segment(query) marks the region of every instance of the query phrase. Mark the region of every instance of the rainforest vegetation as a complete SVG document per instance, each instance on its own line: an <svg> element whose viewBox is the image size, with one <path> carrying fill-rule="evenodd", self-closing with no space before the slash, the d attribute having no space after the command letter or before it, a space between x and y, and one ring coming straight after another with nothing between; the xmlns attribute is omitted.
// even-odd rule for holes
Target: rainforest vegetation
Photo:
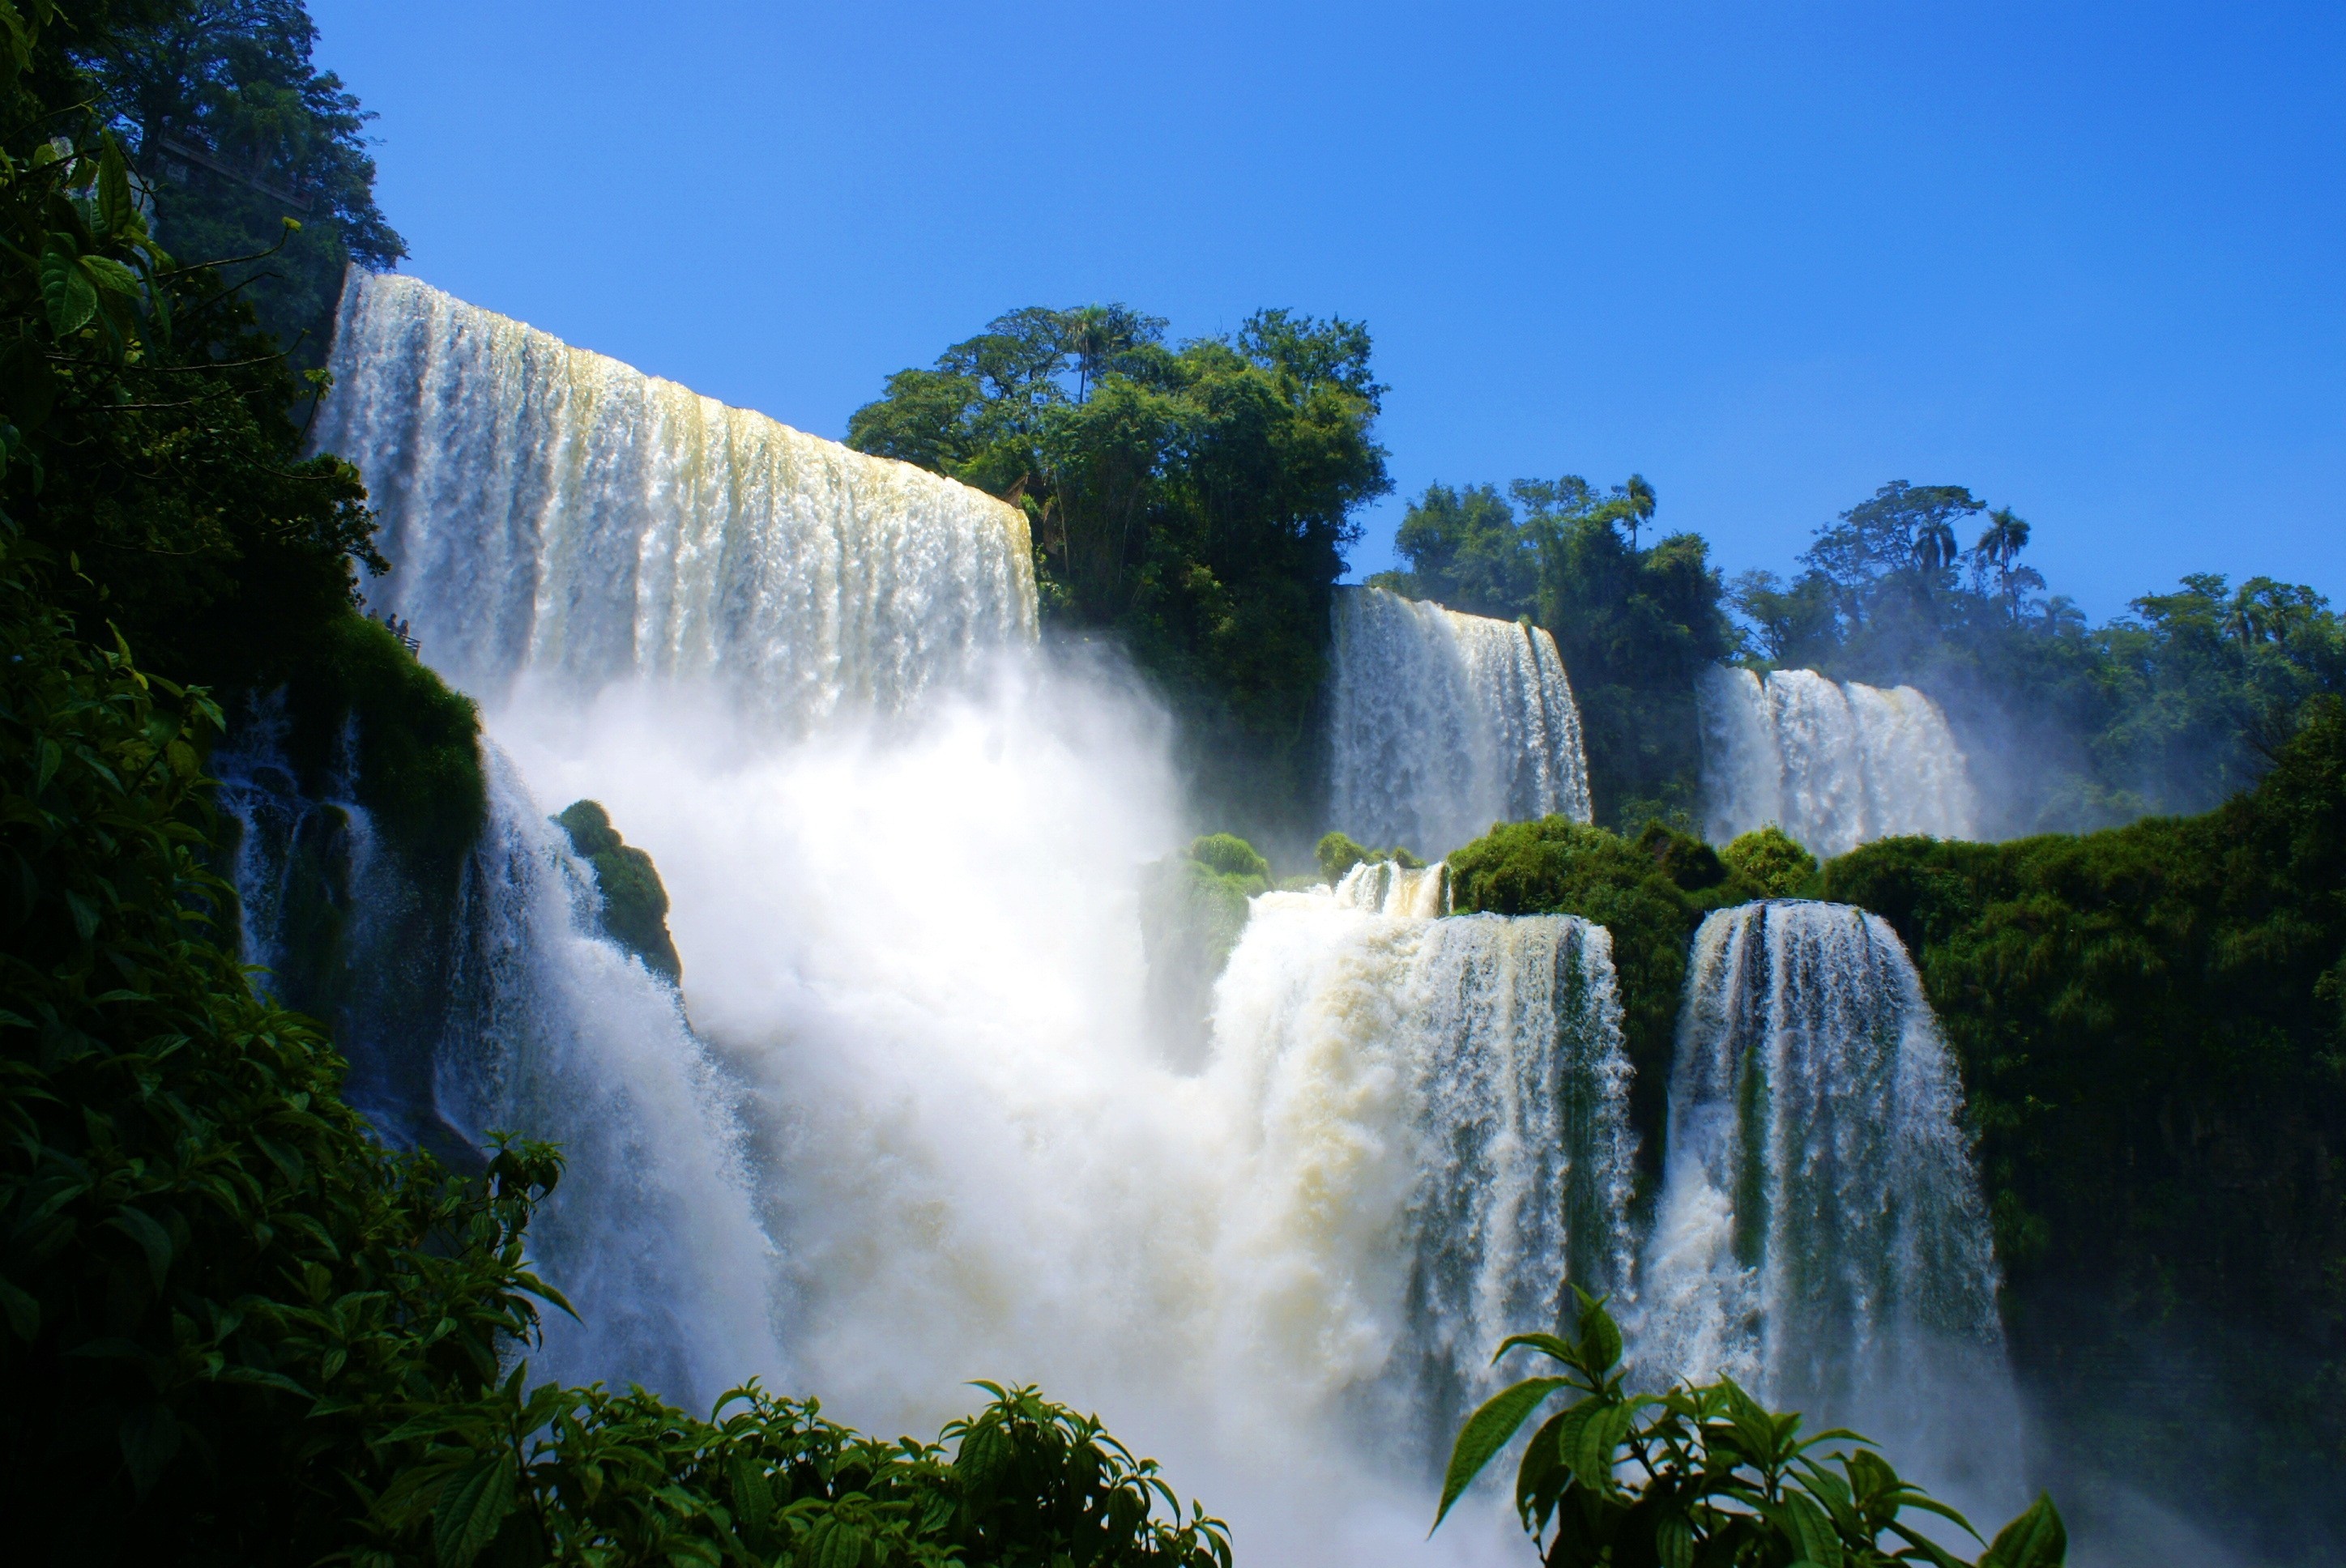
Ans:
<svg viewBox="0 0 2346 1568"><path fill-rule="evenodd" d="M347 1065L323 1028L251 990L205 767L222 731L270 718L311 795L342 779L399 857L430 950L486 809L474 713L355 603L362 575L383 571L357 473L301 442L342 266L393 264L404 249L375 206L358 100L311 59L315 33L299 0L0 0L0 1492L26 1552L94 1561L362 1562L1227 1563L1227 1533L1083 1416L1009 1388L933 1442L876 1442L752 1386L702 1420L639 1392L531 1386L524 1354L560 1297L525 1261L530 1212L561 1177L559 1151L514 1140L449 1161L388 1151L345 1099ZM1660 533L1651 484L1572 478L1429 489L1407 511L1392 588L1552 630L1583 704L1600 824L1505 824L1449 862L1459 911L1579 912L1612 929L1650 1178L1688 937L1706 911L1761 896L1823 896L1878 910L1905 938L1962 1063L2004 1261L2014 1349L2069 1452L2187 1505L2290 1497L2288 1552L2316 1560L2346 1534L2336 1468L2346 1453L2346 1220L2336 1167L2346 1116L2346 627L2310 587L2198 575L2096 627L2027 566L2028 524L1955 486L1887 485L1820 529L1796 575L1720 577L1698 535ZM977 484L1027 512L1046 615L1063 629L1118 639L1182 716L1215 819L1284 835L1310 823L1329 609L1362 504L1389 489L1366 327L1270 309L1227 337L1171 341L1164 321L1107 306L1012 311L855 413L852 443ZM1762 1562L1864 1560L1916 1500L1872 1456L1817 1472L1790 1463L1798 1433L1726 1387L1630 1399L1600 1307L1570 1341L1533 1339L1583 1401L1536 1430L1521 1495L1552 1562L1634 1530L1658 1562L1717 1539ZM1891 840L1821 866L1772 830L1714 849L1688 834L1698 764L1692 677L1722 657L1924 687L1977 749L2023 746L2043 761L1994 804L2011 830L2128 826L1986 845ZM1142 910L1159 1006L1198 1051L1211 983L1274 868L1241 839L1212 834L1158 867ZM561 820L599 880L612 934L675 977L657 874L590 801ZM2051 1511L2032 1510L1986 1558L2011 1567L2058 1558ZM1320 874L1409 851L1322 840ZM1458 1462L1479 1469L1506 1435L1478 1415ZM331 1017L342 982L324 968L290 986ZM1639 1489L1609 1480L1619 1451L1647 1456Z"/></svg>
<svg viewBox="0 0 2346 1568"><path fill-rule="evenodd" d="M1474 613L1534 619L1555 635L1581 706L1598 820L1632 832L1650 816L1690 828L1700 761L1692 677L1706 664L1729 657L1756 668L1813 667L1836 679L1919 686L1943 708L1971 755L2028 757L2026 769L1982 769L1994 834L2088 829L2156 811L2203 811L2254 779L2287 737L2306 697L2346 692L2346 624L2312 588L2257 577L2234 587L2220 575L2193 575L2172 592L2137 598L2130 614L2096 627L2025 562L2032 525L1958 486L1892 483L1819 528L1794 579L1752 571L1723 583L1698 536L1678 533L1644 542L1659 505L1652 486L1637 475L1603 493L1579 478L1429 489L1408 508L1395 544L1409 568L1371 581Z"/></svg>

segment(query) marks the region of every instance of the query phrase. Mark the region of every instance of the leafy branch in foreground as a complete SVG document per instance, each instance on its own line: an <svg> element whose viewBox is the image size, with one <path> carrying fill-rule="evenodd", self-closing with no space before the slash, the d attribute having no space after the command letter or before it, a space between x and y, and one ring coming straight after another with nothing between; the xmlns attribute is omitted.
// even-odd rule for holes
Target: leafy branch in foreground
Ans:
<svg viewBox="0 0 2346 1568"><path fill-rule="evenodd" d="M1936 1568L2056 1568L2066 1559L2066 1528L2045 1494L2004 1529L1975 1563L1969 1563L1900 1519L1908 1511L1937 1515L1978 1538L1964 1517L1902 1480L1866 1440L1837 1428L1801 1437L1800 1415L1770 1413L1730 1380L1651 1395L1625 1392L1621 1334L1599 1300L1575 1289L1582 1305L1576 1341L1545 1333L1513 1335L1499 1349L1532 1349L1563 1365L1564 1374L1524 1379L1495 1395L1470 1416L1454 1445L1435 1524L1537 1410L1561 1392L1572 1401L1536 1428L1520 1461L1515 1492L1516 1511L1550 1568L1644 1564L1672 1568L1872 1568L1890 1563L1925 1563Z"/></svg>
<svg viewBox="0 0 2346 1568"><path fill-rule="evenodd" d="M724 1395L709 1421L693 1418L637 1388L623 1395L550 1384L524 1395L525 1367L517 1366L503 1385L471 1405L427 1404L382 1441L410 1458L372 1510L373 1544L348 1555L361 1568L576 1563L800 1563L814 1568L937 1568L958 1563L1143 1568L1230 1568L1227 1529L1193 1505L1188 1517L1150 1460L1136 1460L1093 1420L1047 1402L1034 1390L982 1383L993 1402L944 1430L957 1452L907 1438L886 1443L825 1420L818 1401L773 1399L752 1383Z"/></svg>

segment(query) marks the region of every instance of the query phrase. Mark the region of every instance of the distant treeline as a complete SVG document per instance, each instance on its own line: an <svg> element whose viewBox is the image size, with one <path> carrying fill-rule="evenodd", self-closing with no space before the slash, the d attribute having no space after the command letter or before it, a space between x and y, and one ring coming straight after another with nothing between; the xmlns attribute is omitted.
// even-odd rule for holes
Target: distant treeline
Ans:
<svg viewBox="0 0 2346 1568"><path fill-rule="evenodd" d="M2346 691L2346 626L2313 588L2255 576L2235 588L2218 574L2188 576L2175 592L2135 599L2130 614L2096 626L2025 561L2032 525L1958 486L1892 483L1819 528L1792 580L1756 571L1722 582L1698 535L1640 537L1656 509L1653 489L1637 477L1605 493L1576 478L1454 488L1433 484L1407 511L1396 544L1409 568L1372 581L1477 614L1532 617L1556 635L1583 708L1600 820L1632 828L1649 815L1687 827L1700 768L1690 681L1699 664L1726 657L1760 667L1813 667L1837 679L1918 686L1945 708L1974 760L1994 835L2092 829L2150 813L2205 810L2257 779L2294 729L2307 697Z"/></svg>

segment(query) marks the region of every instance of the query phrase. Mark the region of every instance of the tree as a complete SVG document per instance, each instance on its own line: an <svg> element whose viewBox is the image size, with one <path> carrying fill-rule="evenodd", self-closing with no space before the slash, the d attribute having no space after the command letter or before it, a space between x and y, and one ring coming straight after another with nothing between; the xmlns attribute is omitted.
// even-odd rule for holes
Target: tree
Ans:
<svg viewBox="0 0 2346 1568"><path fill-rule="evenodd" d="M2031 525L2006 506L1990 512L1990 525L1980 536L1974 548L1974 562L1980 568L1992 568L1997 575L1999 591L2008 606L2016 614L2018 588L2023 585L2016 575L2017 558L2031 539Z"/></svg>
<svg viewBox="0 0 2346 1568"><path fill-rule="evenodd" d="M247 293L261 321L306 365L322 364L346 264L387 270L407 253L373 199L374 166L362 129L372 117L333 73L318 71L311 58L318 33L301 0L148 0L112 7L104 30L78 35L74 56L89 69L105 111L124 138L135 172L153 201L157 232L183 260L233 263L225 281ZM288 234L288 217L301 226Z"/></svg>
<svg viewBox="0 0 2346 1568"><path fill-rule="evenodd" d="M1194 757L1216 760L1221 820L1260 834L1301 827L1309 765L1308 715L1323 674L1329 613L1359 506L1389 489L1384 453L1372 435L1384 389L1372 379L1370 333L1359 323L1270 310L1256 313L1235 334L1167 346L1162 320L1114 305L1014 311L941 355L933 367L891 375L885 395L851 418L849 444L945 473L1024 506L1033 525L1043 607L1053 623L1117 631L1177 704Z"/></svg>
<svg viewBox="0 0 2346 1568"><path fill-rule="evenodd" d="M1651 486L1641 475L1633 473L1623 489L1619 504L1620 514L1629 524L1631 550L1636 551L1639 527L1644 523L1650 520L1656 510L1656 495Z"/></svg>

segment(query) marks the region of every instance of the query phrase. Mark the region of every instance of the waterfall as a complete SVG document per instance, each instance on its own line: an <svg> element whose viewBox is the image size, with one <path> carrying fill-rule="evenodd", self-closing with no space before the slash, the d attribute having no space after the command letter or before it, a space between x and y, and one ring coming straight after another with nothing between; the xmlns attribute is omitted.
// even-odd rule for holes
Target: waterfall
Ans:
<svg viewBox="0 0 2346 1568"><path fill-rule="evenodd" d="M1442 1451L1467 1409L1495 1388L1489 1354L1505 1334L1565 1321L1566 1278L1599 1291L1627 1278L1633 1141L1627 1120L1627 1067L1607 932L1572 916L1433 918L1441 867L1413 872L1374 863L1355 868L1335 890L1262 895L1219 987L1211 1085L1229 1107L1243 1145L1218 1268L1232 1288L1226 1332L1242 1332L1260 1366L1233 1359L1234 1386L1265 1381L1286 1396L1368 1399L1385 1425Z"/></svg>
<svg viewBox="0 0 2346 1568"><path fill-rule="evenodd" d="M1999 1277L1984 1202L1961 1123L1962 1085L1914 970L1896 935L1881 918L1842 905L1776 901L1712 913L1696 935L1672 1076L1663 1187L1629 1321L1633 1349L1651 1378L1732 1376L1766 1398L1861 1426L1927 1478L2001 1502L2018 1490L2013 1458L2017 1427L1996 1308Z"/></svg>
<svg viewBox="0 0 2346 1568"><path fill-rule="evenodd" d="M270 969L256 983L280 1003L326 1020L352 1070L345 1092L387 1139L468 1166L499 1129L562 1145L568 1172L531 1227L532 1258L570 1297L585 1321L550 1313L541 1369L576 1380L644 1381L699 1402L780 1361L770 1321L774 1250L750 1210L740 1130L721 1073L685 1021L676 993L600 932L593 879L494 748L485 748L491 789L489 824L464 870L454 910L433 910L351 795L346 762L310 794L285 754L282 702L265 699L213 760L220 810L239 826L228 871L238 894L243 958Z"/></svg>
<svg viewBox="0 0 2346 1568"><path fill-rule="evenodd" d="M560 1284L580 1318L550 1313L541 1369L572 1380L641 1381L689 1403L705 1404L751 1375L773 1376L785 1363L777 1333L779 1255L755 1211L738 1088L689 1026L676 992L600 929L594 878L499 751L487 748L490 817L464 878L453 992L459 1000L434 1059L436 1106L476 1147L499 1129L561 1145L566 1174L531 1227L530 1250L542 1274Z"/></svg>
<svg viewBox="0 0 2346 1568"><path fill-rule="evenodd" d="M627 677L719 677L743 690L754 708L799 727L845 711L900 712L927 688L966 676L994 648L1034 637L1035 594L1027 529L1021 511L906 463L870 457L700 396L404 278L352 270L346 281L331 364L336 384L319 412L313 441L357 464L382 522L379 544L395 571L369 588L373 607L408 619L434 667L477 697L497 697L524 674L555 678L576 691Z"/></svg>
<svg viewBox="0 0 2346 1568"><path fill-rule="evenodd" d="M1329 737L1331 825L1367 843L1406 845L1426 854L1446 853L1486 831L1494 821L1524 820L1558 813L1586 822L1592 815L1578 712L1553 636L1544 629L1455 612L1372 587L1340 589L1336 606Z"/></svg>
<svg viewBox="0 0 2346 1568"><path fill-rule="evenodd" d="M1744 668L1721 667L1707 672L1698 686L1704 749L1703 785L1707 835L1717 843L1772 822L1821 857L1838 855L1872 840L1910 833L1959 839L1976 835L1980 808L1967 765L1940 710L1921 692L1904 686L1886 690L1852 682L1836 684L1810 670L1777 670L1762 677Z"/></svg>

